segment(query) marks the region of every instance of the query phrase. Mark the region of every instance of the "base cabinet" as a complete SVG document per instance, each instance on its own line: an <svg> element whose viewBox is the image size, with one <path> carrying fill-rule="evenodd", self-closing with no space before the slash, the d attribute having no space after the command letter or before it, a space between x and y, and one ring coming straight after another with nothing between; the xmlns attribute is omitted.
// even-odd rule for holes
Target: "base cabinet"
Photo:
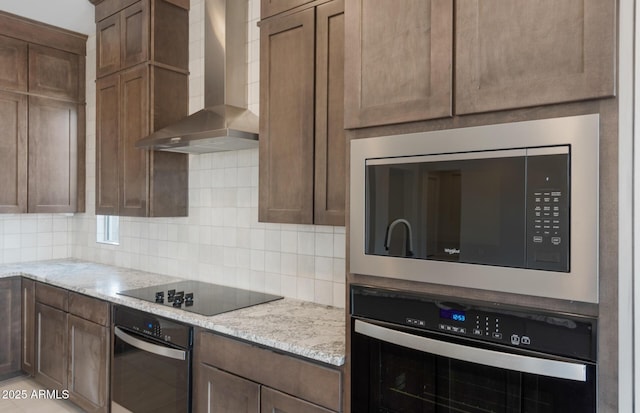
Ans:
<svg viewBox="0 0 640 413"><path fill-rule="evenodd" d="M69 346L68 369L68 387L70 394L70 400L88 412L107 412L109 373L108 369L109 351L109 328L92 322L73 315L68 314L68 340Z"/></svg>
<svg viewBox="0 0 640 413"><path fill-rule="evenodd" d="M321 407L272 389L266 387L262 387L261 392L261 413L330 413L333 412Z"/></svg>
<svg viewBox="0 0 640 413"><path fill-rule="evenodd" d="M271 350L205 331L198 330L194 343L195 352L194 369L194 412L224 413L326 413L342 411L342 372L337 368L332 368L275 352Z"/></svg>
<svg viewBox="0 0 640 413"><path fill-rule="evenodd" d="M108 302L96 299L38 282L26 281L23 285L23 292L26 298L24 323L26 327L23 339L25 354L29 354L28 316L30 305L29 299L30 289L35 291L35 342L32 360L24 359L25 371L29 373L29 366L33 365L35 379L46 388L52 390L68 390L70 400L87 412L108 412L109 400L110 310ZM30 287L35 283L35 288Z"/></svg>
<svg viewBox="0 0 640 413"><path fill-rule="evenodd" d="M62 310L37 302L36 303L36 367L35 376L36 380L44 386L49 389L62 391L67 389L67 372L68 342L66 334L67 326L67 314Z"/></svg>
<svg viewBox="0 0 640 413"><path fill-rule="evenodd" d="M16 373L20 370L20 335L21 337L20 318L21 311L20 302L20 277L12 277L14 278L0 279L0 378L9 376Z"/></svg>
<svg viewBox="0 0 640 413"><path fill-rule="evenodd" d="M248 413L256 413L260 411L260 385L256 383L228 373L205 364L200 364L196 367L197 371L197 376L196 380L197 386L195 405L195 412L225 412Z"/></svg>
<svg viewBox="0 0 640 413"><path fill-rule="evenodd" d="M22 371L32 376L35 374L35 281L23 278L21 280L21 323L22 331L21 344L22 344L21 351L22 355L21 362Z"/></svg>

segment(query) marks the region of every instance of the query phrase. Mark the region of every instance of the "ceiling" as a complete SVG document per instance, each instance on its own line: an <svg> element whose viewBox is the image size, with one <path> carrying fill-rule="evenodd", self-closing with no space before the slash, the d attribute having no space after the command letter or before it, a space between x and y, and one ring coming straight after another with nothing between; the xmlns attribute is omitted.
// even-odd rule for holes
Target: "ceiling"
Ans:
<svg viewBox="0 0 640 413"><path fill-rule="evenodd" d="M94 6L87 0L0 0L0 10L25 17L52 25L88 35L95 33L94 10Z"/></svg>

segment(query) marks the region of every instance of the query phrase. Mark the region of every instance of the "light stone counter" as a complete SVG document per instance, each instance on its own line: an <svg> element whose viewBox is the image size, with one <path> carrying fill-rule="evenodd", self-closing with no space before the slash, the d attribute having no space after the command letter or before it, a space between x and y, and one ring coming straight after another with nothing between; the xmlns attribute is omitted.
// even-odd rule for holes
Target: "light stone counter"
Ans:
<svg viewBox="0 0 640 413"><path fill-rule="evenodd" d="M337 366L343 365L345 360L345 313L343 309L287 298L280 300L214 316L202 316L186 311L116 294L118 291L164 284L180 280L180 278L77 260L70 259L0 265L0 277L19 275L101 299L215 331L296 355Z"/></svg>

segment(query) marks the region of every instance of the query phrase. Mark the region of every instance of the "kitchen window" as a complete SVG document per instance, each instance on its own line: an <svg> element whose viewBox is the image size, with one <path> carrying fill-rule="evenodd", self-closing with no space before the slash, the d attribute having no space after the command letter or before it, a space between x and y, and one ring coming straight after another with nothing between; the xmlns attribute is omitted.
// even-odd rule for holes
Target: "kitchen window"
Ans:
<svg viewBox="0 0 640 413"><path fill-rule="evenodd" d="M101 243L115 245L119 245L119 216L113 216L97 215L97 238L96 242Z"/></svg>

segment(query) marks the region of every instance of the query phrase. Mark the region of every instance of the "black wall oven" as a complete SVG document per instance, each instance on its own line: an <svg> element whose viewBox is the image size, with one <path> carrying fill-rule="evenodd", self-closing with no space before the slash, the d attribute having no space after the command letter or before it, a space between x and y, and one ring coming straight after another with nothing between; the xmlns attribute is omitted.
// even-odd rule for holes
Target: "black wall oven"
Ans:
<svg viewBox="0 0 640 413"><path fill-rule="evenodd" d="M112 363L111 400L111 411L115 413L187 413L191 411L191 371L193 338L192 327L170 320L123 306L114 306L114 329Z"/></svg>
<svg viewBox="0 0 640 413"><path fill-rule="evenodd" d="M580 316L470 302L405 292L351 285L351 376L352 413L376 412L399 413L441 412L446 413L525 412L554 413L578 412L587 413L596 412L596 320Z"/></svg>

